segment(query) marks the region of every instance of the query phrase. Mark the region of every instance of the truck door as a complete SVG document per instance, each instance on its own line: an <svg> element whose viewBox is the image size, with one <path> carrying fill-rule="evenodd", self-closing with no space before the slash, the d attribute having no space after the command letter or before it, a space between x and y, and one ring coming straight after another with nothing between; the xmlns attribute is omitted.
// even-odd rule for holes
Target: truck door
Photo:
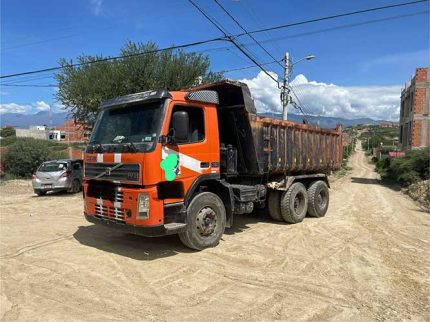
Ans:
<svg viewBox="0 0 430 322"><path fill-rule="evenodd" d="M173 129L172 122L172 117L175 112L186 112L188 115L188 133L187 137L181 140L176 140L175 144L168 144L162 148L162 159L164 160L173 154L177 157L177 163L173 170L175 175L168 178L166 175L166 180L171 181L170 179L183 181L185 190L187 190L188 186L199 176L206 173L211 173L211 154L209 134L207 125L209 121L204 107L196 105L175 105L171 111L171 118L169 129Z"/></svg>

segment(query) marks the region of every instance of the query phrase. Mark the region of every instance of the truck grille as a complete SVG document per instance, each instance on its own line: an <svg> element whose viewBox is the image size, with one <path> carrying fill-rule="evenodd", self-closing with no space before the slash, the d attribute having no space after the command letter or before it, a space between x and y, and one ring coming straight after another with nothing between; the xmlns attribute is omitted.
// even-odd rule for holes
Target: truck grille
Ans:
<svg viewBox="0 0 430 322"><path fill-rule="evenodd" d="M107 184L105 184L97 182L91 182L88 186L86 194L89 197L101 199L106 200L108 200L112 202L123 202L123 192L119 189L121 188L111 184L105 183Z"/></svg>
<svg viewBox="0 0 430 322"><path fill-rule="evenodd" d="M104 219L108 219L117 221L121 222L125 222L125 210L124 208L120 208L112 207L101 205L96 205L95 208L96 213L95 214L96 216Z"/></svg>
<svg viewBox="0 0 430 322"><path fill-rule="evenodd" d="M137 163L124 163L119 167L110 171L110 174L106 173L97 179L104 180L120 181L129 182L140 182L140 165ZM94 178L103 173L109 168L117 167L117 163L85 163L85 178Z"/></svg>

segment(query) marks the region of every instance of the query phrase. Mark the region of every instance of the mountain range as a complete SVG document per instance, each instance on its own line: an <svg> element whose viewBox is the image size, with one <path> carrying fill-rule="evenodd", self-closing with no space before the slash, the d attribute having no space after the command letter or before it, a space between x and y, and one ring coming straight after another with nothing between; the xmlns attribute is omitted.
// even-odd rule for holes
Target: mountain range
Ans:
<svg viewBox="0 0 430 322"><path fill-rule="evenodd" d="M3 127L7 125L13 126L19 128L27 128L31 125L40 125L55 126L64 124L65 120L71 118L69 112L60 112L56 113L47 111L42 111L34 114L7 113L0 115L0 126ZM314 125L319 124L320 127L330 128L334 128L339 122L345 127L361 124L367 124L376 125L383 121L381 120L375 120L368 118L347 119L338 117L312 116L307 116L309 122ZM288 115L289 120L297 122L303 122L303 116L290 113ZM275 113L261 113L262 116L271 117L281 119L283 115Z"/></svg>
<svg viewBox="0 0 430 322"><path fill-rule="evenodd" d="M6 125L13 126L19 128L27 128L31 125L40 125L55 126L64 124L65 120L71 118L69 115L69 112L58 112L58 113L46 111L41 111L35 114L8 113L0 115L0 123L1 127L8 126Z"/></svg>

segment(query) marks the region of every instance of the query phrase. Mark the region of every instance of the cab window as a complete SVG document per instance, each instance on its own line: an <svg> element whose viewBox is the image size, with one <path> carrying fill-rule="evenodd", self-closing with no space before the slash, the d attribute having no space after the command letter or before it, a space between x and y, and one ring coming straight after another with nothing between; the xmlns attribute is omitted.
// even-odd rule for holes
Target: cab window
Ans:
<svg viewBox="0 0 430 322"><path fill-rule="evenodd" d="M172 114L178 111L184 111L188 113L189 121L189 126L188 139L177 143L180 144L194 143L199 142L204 140L205 136L204 117L204 113L202 108L189 106L175 106L173 109ZM171 123L169 128L173 128Z"/></svg>

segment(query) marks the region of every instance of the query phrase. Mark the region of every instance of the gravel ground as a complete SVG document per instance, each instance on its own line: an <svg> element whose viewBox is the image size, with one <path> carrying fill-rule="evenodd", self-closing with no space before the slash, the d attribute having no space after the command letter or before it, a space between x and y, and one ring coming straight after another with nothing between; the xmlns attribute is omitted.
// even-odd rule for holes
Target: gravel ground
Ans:
<svg viewBox="0 0 430 322"><path fill-rule="evenodd" d="M204 321L309 320L403 320L430 321L430 216L402 193L379 184L377 175L366 161L363 151L359 148L350 161L352 171L332 185L330 206L326 217L318 219L308 218L296 226L271 222L266 214L235 217L235 227L227 231L218 247L197 252L184 248L176 236L152 239L124 234L88 223L82 216L82 195L61 194L38 197L33 194L30 181L13 181L0 185L0 267L1 271L0 316L2 320L128 320L169 321L192 320Z"/></svg>

